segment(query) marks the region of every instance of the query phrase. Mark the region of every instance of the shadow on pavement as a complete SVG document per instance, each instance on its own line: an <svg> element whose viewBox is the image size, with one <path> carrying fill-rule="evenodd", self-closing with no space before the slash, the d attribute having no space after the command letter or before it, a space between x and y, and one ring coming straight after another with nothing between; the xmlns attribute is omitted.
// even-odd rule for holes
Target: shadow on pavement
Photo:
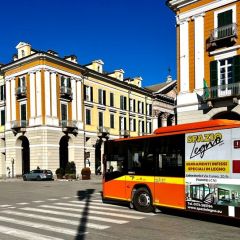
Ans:
<svg viewBox="0 0 240 240"><path fill-rule="evenodd" d="M85 233L87 229L88 218L89 212L89 208L90 200L92 196L92 195L95 191L95 189L85 189L87 190L79 191L77 192L78 200L81 201L85 200L85 206L84 206L78 229L78 234L75 238L75 240L84 240L85 238Z"/></svg>

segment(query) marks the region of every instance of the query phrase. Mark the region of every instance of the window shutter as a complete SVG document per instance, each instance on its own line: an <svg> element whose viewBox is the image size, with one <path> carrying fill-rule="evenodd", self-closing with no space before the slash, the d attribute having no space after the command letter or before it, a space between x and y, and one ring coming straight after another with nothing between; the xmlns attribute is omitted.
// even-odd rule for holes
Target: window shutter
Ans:
<svg viewBox="0 0 240 240"><path fill-rule="evenodd" d="M91 98L90 101L94 102L93 101L93 87L90 87L90 94Z"/></svg>
<svg viewBox="0 0 240 240"><path fill-rule="evenodd" d="M86 94L87 89L85 85L84 86L84 100L86 100L86 98L87 92Z"/></svg>
<svg viewBox="0 0 240 240"><path fill-rule="evenodd" d="M233 58L233 83L237 83L240 82L240 55L236 56Z"/></svg>
<svg viewBox="0 0 240 240"><path fill-rule="evenodd" d="M133 111L136 112L136 100L134 98L133 103Z"/></svg>
<svg viewBox="0 0 240 240"><path fill-rule="evenodd" d="M209 87L213 87L218 85L218 73L217 69L218 63L217 61L213 61L211 62L210 63L210 84L211 86Z"/></svg>
<svg viewBox="0 0 240 240"><path fill-rule="evenodd" d="M232 23L232 10L227 10L229 11L223 12L218 14L218 28L221 27L228 25Z"/></svg>
<svg viewBox="0 0 240 240"><path fill-rule="evenodd" d="M98 89L98 103L101 104L102 104L102 90L100 89Z"/></svg>
<svg viewBox="0 0 240 240"><path fill-rule="evenodd" d="M103 105L106 105L106 91L104 89L103 94Z"/></svg>

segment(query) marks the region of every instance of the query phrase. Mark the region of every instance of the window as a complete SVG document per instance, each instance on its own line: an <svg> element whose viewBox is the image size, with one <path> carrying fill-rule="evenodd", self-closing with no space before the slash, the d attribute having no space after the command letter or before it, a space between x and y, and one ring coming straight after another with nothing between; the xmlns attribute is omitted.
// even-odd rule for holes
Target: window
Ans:
<svg viewBox="0 0 240 240"><path fill-rule="evenodd" d="M84 100L87 101L92 102L93 100L93 87L88 86L84 85Z"/></svg>
<svg viewBox="0 0 240 240"><path fill-rule="evenodd" d="M147 103L146 108L147 113L145 113L149 116L153 115L152 114L152 104L148 104Z"/></svg>
<svg viewBox="0 0 240 240"><path fill-rule="evenodd" d="M130 131L136 131L136 119L130 118L130 124L129 122L130 127Z"/></svg>
<svg viewBox="0 0 240 240"><path fill-rule="evenodd" d="M61 87L66 87L71 88L71 81L70 77L65 76L61 76Z"/></svg>
<svg viewBox="0 0 240 240"><path fill-rule="evenodd" d="M124 96L120 96L120 109L123 110L127 110L127 98Z"/></svg>
<svg viewBox="0 0 240 240"><path fill-rule="evenodd" d="M66 121L68 118L67 113L68 115L67 110L67 104L63 103L61 103L61 119L62 121Z"/></svg>
<svg viewBox="0 0 240 240"><path fill-rule="evenodd" d="M5 99L5 87L6 86L2 85L0 87L0 101L4 101Z"/></svg>
<svg viewBox="0 0 240 240"><path fill-rule="evenodd" d="M152 133L152 124L149 120L147 123L147 132L148 134Z"/></svg>
<svg viewBox="0 0 240 240"><path fill-rule="evenodd" d="M126 130L126 117L124 117L120 116L119 119L119 129L122 130Z"/></svg>
<svg viewBox="0 0 240 240"><path fill-rule="evenodd" d="M219 63L219 77L220 75L218 85L222 86L224 85L231 84L232 82L232 60L234 59L230 58L229 59L221 60L217 63Z"/></svg>
<svg viewBox="0 0 240 240"><path fill-rule="evenodd" d="M233 11L232 9L224 12L219 13L217 17L218 21L218 28L229 25L230 24L232 24L232 15Z"/></svg>
<svg viewBox="0 0 240 240"><path fill-rule="evenodd" d="M114 114L110 114L110 128L114 128Z"/></svg>
<svg viewBox="0 0 240 240"><path fill-rule="evenodd" d="M114 107L114 94L112 93L110 93L110 107Z"/></svg>
<svg viewBox="0 0 240 240"><path fill-rule="evenodd" d="M21 53L22 57L25 57L25 51L23 50L21 50Z"/></svg>
<svg viewBox="0 0 240 240"><path fill-rule="evenodd" d="M138 101L138 113L143 114L144 114L144 103L140 101Z"/></svg>
<svg viewBox="0 0 240 240"><path fill-rule="evenodd" d="M230 58L214 61L213 60L210 64L210 79L211 87L220 86L221 86L221 90L223 90L227 88L231 89L233 87L227 85L232 84L239 83L240 81L240 55Z"/></svg>
<svg viewBox="0 0 240 240"><path fill-rule="evenodd" d="M21 103L20 106L20 112L21 126L24 127L27 125L27 110L26 103Z"/></svg>
<svg viewBox="0 0 240 240"><path fill-rule="evenodd" d="M5 125L5 111L3 108L1 111L1 126Z"/></svg>
<svg viewBox="0 0 240 240"><path fill-rule="evenodd" d="M98 89L98 103L102 105L106 105L106 91L101 89Z"/></svg>
<svg viewBox="0 0 240 240"><path fill-rule="evenodd" d="M134 110L134 106L133 103L134 105L133 99L129 99L129 109L132 113Z"/></svg>
<svg viewBox="0 0 240 240"><path fill-rule="evenodd" d="M87 125L91 125L91 110L90 109L86 109L86 123Z"/></svg>
<svg viewBox="0 0 240 240"><path fill-rule="evenodd" d="M139 120L138 123L138 132L141 133L139 134L144 133L144 121L143 120Z"/></svg>
<svg viewBox="0 0 240 240"><path fill-rule="evenodd" d="M99 112L98 115L98 125L99 127L103 127L103 112Z"/></svg>
<svg viewBox="0 0 240 240"><path fill-rule="evenodd" d="M23 77L19 77L18 86L18 87L25 88L26 88L26 79L24 75Z"/></svg>

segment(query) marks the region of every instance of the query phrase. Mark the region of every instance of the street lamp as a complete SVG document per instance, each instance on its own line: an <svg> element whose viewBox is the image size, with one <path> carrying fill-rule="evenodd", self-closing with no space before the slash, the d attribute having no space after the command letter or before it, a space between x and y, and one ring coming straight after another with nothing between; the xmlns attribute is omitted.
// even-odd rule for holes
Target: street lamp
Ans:
<svg viewBox="0 0 240 240"><path fill-rule="evenodd" d="M12 178L14 178L14 158L11 159L12 169Z"/></svg>

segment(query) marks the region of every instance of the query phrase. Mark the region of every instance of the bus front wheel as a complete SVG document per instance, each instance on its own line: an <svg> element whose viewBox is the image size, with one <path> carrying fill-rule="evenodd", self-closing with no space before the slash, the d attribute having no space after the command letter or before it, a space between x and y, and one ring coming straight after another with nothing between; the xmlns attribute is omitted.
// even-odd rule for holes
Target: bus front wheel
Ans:
<svg viewBox="0 0 240 240"><path fill-rule="evenodd" d="M145 188L138 188L135 193L133 198L133 202L134 206L137 211L146 212L151 212L153 211L152 200L150 192Z"/></svg>

